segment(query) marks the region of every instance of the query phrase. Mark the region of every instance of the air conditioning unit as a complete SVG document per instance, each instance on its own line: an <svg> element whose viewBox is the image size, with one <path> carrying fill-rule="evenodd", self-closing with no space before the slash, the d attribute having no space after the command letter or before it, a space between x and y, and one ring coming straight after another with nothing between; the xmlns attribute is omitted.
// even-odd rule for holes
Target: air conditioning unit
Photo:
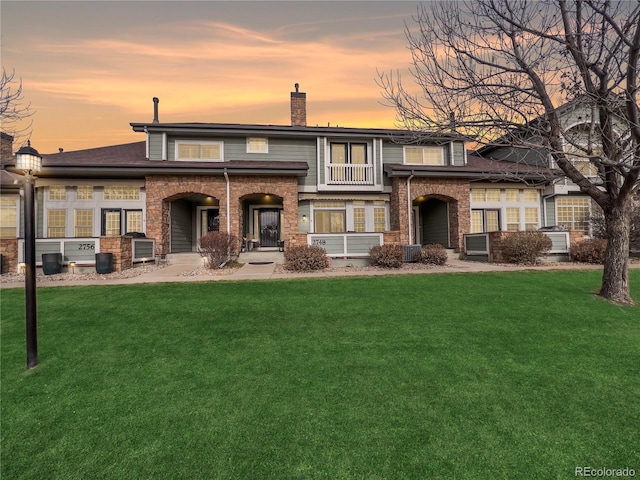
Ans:
<svg viewBox="0 0 640 480"><path fill-rule="evenodd" d="M421 249L423 247L419 244L414 245L403 245L404 251L404 262L415 262L419 261Z"/></svg>

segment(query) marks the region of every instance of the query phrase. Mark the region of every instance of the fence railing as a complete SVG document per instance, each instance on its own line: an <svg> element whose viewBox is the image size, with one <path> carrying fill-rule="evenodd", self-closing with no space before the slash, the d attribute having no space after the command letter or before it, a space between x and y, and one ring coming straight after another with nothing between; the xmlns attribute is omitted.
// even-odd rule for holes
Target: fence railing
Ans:
<svg viewBox="0 0 640 480"><path fill-rule="evenodd" d="M328 184L339 185L374 185L373 172L373 165L369 164L327 164L327 172Z"/></svg>
<svg viewBox="0 0 640 480"><path fill-rule="evenodd" d="M308 244L319 246L325 249L329 257L367 257L369 254L369 249L373 246L383 245L383 233L309 233L307 237Z"/></svg>
<svg viewBox="0 0 640 480"><path fill-rule="evenodd" d="M466 255L490 255L491 249L489 233L479 233L475 234L464 234L464 250ZM568 254L570 249L570 232L542 232L550 238L552 242L552 247L549 253L554 255L563 254Z"/></svg>
<svg viewBox="0 0 640 480"><path fill-rule="evenodd" d="M61 253L63 264L67 264L72 262L78 265L91 265L95 263L95 253L100 253L100 243L99 238L64 238L58 239L49 238L45 239L36 239L36 266L42 266L42 254L55 253ZM18 239L18 263L24 263L24 239Z"/></svg>

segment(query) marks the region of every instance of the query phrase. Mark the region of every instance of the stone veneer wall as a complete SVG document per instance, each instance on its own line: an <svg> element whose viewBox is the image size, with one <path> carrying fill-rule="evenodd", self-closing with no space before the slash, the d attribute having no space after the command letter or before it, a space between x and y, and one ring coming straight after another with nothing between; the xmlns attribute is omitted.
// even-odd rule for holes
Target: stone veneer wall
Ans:
<svg viewBox="0 0 640 480"><path fill-rule="evenodd" d="M113 270L118 271L133 268L132 251L132 237L122 236L118 236L114 237L100 237L100 253L113 253Z"/></svg>
<svg viewBox="0 0 640 480"><path fill-rule="evenodd" d="M0 255L2 256L1 273L18 273L18 239L14 238L8 238L6 239L0 239Z"/></svg>
<svg viewBox="0 0 640 480"><path fill-rule="evenodd" d="M416 177L411 180L410 186L412 201L418 197L435 198L447 202L449 206L449 223L451 247L458 251L463 251L463 234L470 232L470 182L466 179L440 178L426 178ZM392 190L390 206L390 228L400 232L399 240L401 244L409 243L407 207L407 178L395 177L392 182Z"/></svg>
<svg viewBox="0 0 640 480"><path fill-rule="evenodd" d="M157 255L165 255L170 253L169 236L170 225L169 221L170 202L195 193L213 197L219 201L220 225L221 231L226 231L227 225L226 194L226 179L222 176L179 175L175 176L163 175L146 176L146 237L156 239ZM253 194L273 195L281 198L284 215L284 223L281 227L286 245L291 243L293 234L297 232L298 200L297 177L230 176L230 233L236 235L238 239L242 239L243 200Z"/></svg>

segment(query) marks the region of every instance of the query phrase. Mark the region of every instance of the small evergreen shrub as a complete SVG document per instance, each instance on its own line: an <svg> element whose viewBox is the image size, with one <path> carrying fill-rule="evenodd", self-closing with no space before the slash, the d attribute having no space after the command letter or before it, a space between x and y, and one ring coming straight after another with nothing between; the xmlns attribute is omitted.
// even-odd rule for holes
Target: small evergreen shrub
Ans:
<svg viewBox="0 0 640 480"><path fill-rule="evenodd" d="M304 272L322 270L327 268L331 265L329 259L326 255L326 251L324 248L317 246L302 245L302 246L289 247L285 252L285 266L286 270Z"/></svg>
<svg viewBox="0 0 640 480"><path fill-rule="evenodd" d="M590 238L571 245L570 250L570 256L573 261L595 264L603 264L607 241L600 238Z"/></svg>
<svg viewBox="0 0 640 480"><path fill-rule="evenodd" d="M402 246L398 244L385 244L380 246L374 246L370 248L369 253L370 259L372 264L378 266L386 268L400 268L404 262L404 251Z"/></svg>
<svg viewBox="0 0 640 480"><path fill-rule="evenodd" d="M502 250L504 262L526 265L536 264L539 258L547 253L552 247L552 242L550 238L542 232L526 231L522 232L515 232L502 239Z"/></svg>
<svg viewBox="0 0 640 480"><path fill-rule="evenodd" d="M419 259L420 263L434 265L445 265L447 261L448 257L447 251L442 245L438 244L430 244L422 247Z"/></svg>
<svg viewBox="0 0 640 480"><path fill-rule="evenodd" d="M237 254L238 246L238 242L235 235L224 232L220 232L212 231L203 236L198 239L198 253L203 257L207 259L206 266L211 269L219 268L229 260L231 256Z"/></svg>

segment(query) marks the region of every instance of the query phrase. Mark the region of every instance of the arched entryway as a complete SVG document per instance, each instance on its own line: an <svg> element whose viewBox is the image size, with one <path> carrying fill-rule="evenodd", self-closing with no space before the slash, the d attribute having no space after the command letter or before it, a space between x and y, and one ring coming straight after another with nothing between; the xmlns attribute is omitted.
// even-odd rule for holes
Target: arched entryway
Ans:
<svg viewBox="0 0 640 480"><path fill-rule="evenodd" d="M413 201L413 206L415 234L416 243L424 245L431 244L439 244L447 248L451 248L450 221L450 203L453 199L446 200L441 198L420 196Z"/></svg>
<svg viewBox="0 0 640 480"><path fill-rule="evenodd" d="M253 193L241 197L242 219L243 217L242 234L245 242L253 248L277 248L279 244L283 239L284 212L283 203L283 198L277 195L268 193Z"/></svg>
<svg viewBox="0 0 640 480"><path fill-rule="evenodd" d="M166 200L169 207L169 253L175 253L196 252L198 239L210 231L218 231L220 227L220 205L219 200L211 196L200 194L183 193Z"/></svg>

